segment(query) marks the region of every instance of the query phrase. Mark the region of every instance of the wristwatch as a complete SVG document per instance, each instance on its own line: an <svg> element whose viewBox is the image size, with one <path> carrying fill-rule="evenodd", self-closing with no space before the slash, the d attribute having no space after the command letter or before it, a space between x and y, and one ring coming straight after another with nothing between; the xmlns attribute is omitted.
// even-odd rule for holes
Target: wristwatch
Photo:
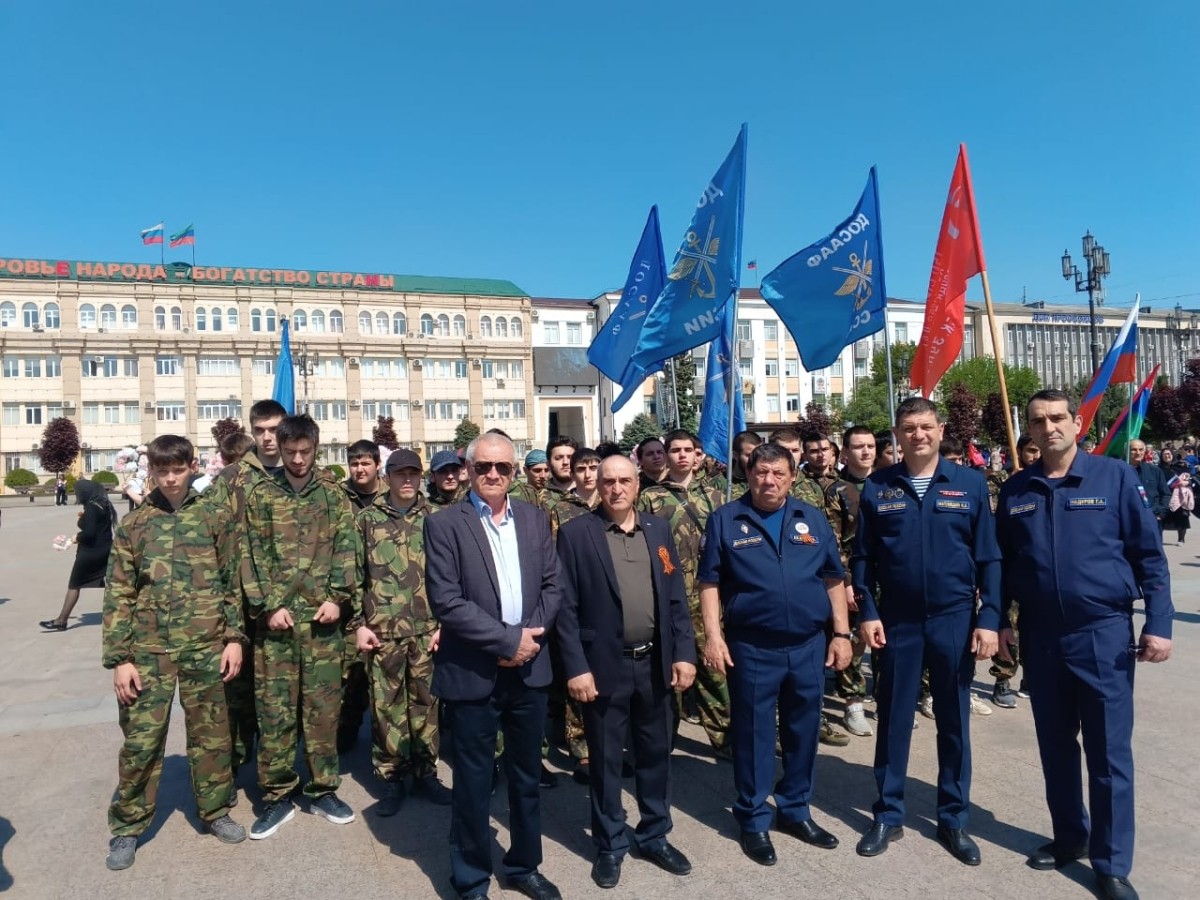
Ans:
<svg viewBox="0 0 1200 900"><path fill-rule="evenodd" d="M853 636L849 633L839 632L834 632L831 636L835 639L839 638L851 641L853 640Z"/></svg>

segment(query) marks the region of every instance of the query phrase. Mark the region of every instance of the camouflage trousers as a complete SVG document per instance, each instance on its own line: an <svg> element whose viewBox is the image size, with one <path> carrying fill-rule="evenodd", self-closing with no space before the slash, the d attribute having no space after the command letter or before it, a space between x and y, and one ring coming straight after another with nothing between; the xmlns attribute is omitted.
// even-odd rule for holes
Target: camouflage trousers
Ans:
<svg viewBox="0 0 1200 900"><path fill-rule="evenodd" d="M339 733L357 735L364 715L371 706L370 689L368 683L367 666L362 656L356 649L353 636L346 636L341 680L342 702L339 724Z"/></svg>
<svg viewBox="0 0 1200 900"><path fill-rule="evenodd" d="M696 677L691 689L695 698L701 725L714 749L721 750L728 746L730 723L730 702L729 691L725 676L707 667L703 662L706 639L698 601L691 608L692 622L696 637L697 665Z"/></svg>
<svg viewBox="0 0 1200 900"><path fill-rule="evenodd" d="M1018 646L1015 644L1009 648L1014 659L1010 662L1002 659L998 654L992 657L992 665L989 670L989 674L997 680L1004 680L1009 681L1015 678L1020 661ZM1013 622L1014 638L1019 637L1018 624L1018 616L1019 610L1018 603L1013 601L1009 619Z"/></svg>
<svg viewBox="0 0 1200 900"><path fill-rule="evenodd" d="M224 685L232 745L232 767L235 772L238 767L249 760L253 752L253 747L258 731L254 691L254 664L253 653L247 651L244 655L242 668L238 676ZM247 615L244 621L248 622L247 635L253 643L253 619Z"/></svg>
<svg viewBox="0 0 1200 900"><path fill-rule="evenodd" d="M548 690L547 737L543 742L543 758L548 757L551 743L558 744L558 740L552 733L561 722L563 739L570 756L576 760L588 759L588 749L584 731L580 704L569 697L566 685L567 680L555 637L550 645L553 674L553 680Z"/></svg>
<svg viewBox="0 0 1200 900"><path fill-rule="evenodd" d="M187 757L200 818L208 823L229 812L233 783L230 755L230 737L224 694L220 673L220 648L179 658L164 654L147 654L134 660L143 687L133 705L119 707L119 723L125 739L118 756L118 790L108 812L109 827L114 836L138 836L148 829L154 816L174 693L177 684L186 727Z"/></svg>
<svg viewBox="0 0 1200 900"><path fill-rule="evenodd" d="M438 703L429 690L433 672L433 657L429 650L430 634L402 638L383 638L381 647L367 655L366 670L370 691L372 722L372 761L376 777L385 781L398 781L410 774L419 777L434 773L439 743L439 724Z"/></svg>
<svg viewBox="0 0 1200 900"><path fill-rule="evenodd" d="M266 803L286 799L300 781L293 767L297 748L298 732L302 729L311 781L303 788L306 795L315 798L336 790L341 785L336 739L340 711L343 638L340 623L325 625L300 621L291 629L271 632L260 619L255 646L255 685L259 729L258 778Z"/></svg>
<svg viewBox="0 0 1200 900"><path fill-rule="evenodd" d="M863 673L862 665L866 644L856 635L851 644L852 648L852 654L850 662L846 669L836 673L836 688L838 696L850 702L861 702L866 696L866 679Z"/></svg>

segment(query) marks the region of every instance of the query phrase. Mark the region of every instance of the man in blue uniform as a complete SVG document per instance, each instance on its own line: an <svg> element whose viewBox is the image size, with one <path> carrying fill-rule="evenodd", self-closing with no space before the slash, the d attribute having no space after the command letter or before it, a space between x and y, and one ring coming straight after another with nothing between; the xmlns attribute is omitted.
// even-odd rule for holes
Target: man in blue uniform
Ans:
<svg viewBox="0 0 1200 900"><path fill-rule="evenodd" d="M816 847L833 849L838 839L812 821L810 810L826 665L842 671L850 661L851 648L843 570L834 534L821 510L788 495L796 472L791 452L775 444L761 444L751 453L747 469L749 494L712 512L707 523L699 573L701 610L706 638L703 657L707 666L727 676L731 702L730 740L737 797L732 809L741 829L741 849L758 864L773 865L777 858L769 834L771 811L766 801L774 788L778 829ZM782 745L783 775L774 786L776 732ZM834 633L826 649L825 626L831 621Z"/></svg>
<svg viewBox="0 0 1200 900"><path fill-rule="evenodd" d="M1004 559L1002 657L1015 638L1007 620L1009 604L1020 601L1020 655L1028 682L1054 837L1027 861L1034 869L1056 869L1088 853L1103 896L1123 900L1138 897L1127 878L1132 866L1134 827L1132 738L1134 662L1162 662L1170 657L1173 614L1169 575L1157 524L1135 470L1121 461L1084 454L1076 446L1081 422L1074 402L1063 391L1045 390L1033 395L1027 406L1028 432L1041 451L1041 460L1006 481L999 495L996 529ZM1083 800L1078 737L1081 730L1088 771L1090 822ZM1147 616L1139 639L1134 637L1132 613L1136 597L1143 597Z"/></svg>
<svg viewBox="0 0 1200 900"><path fill-rule="evenodd" d="M966 832L971 771L969 735L969 691L976 659L987 659L996 651L1000 606L1000 558L985 478L979 472L944 460L938 455L944 427L932 402L916 396L903 401L897 409L896 436L904 461L871 474L860 497L858 526L852 556L853 583L862 617L860 628L865 643L880 654L876 689L878 724L874 771L880 794L873 808L874 823L856 847L861 856L877 856L903 834L905 781L910 748L912 712L917 703L923 666L928 668L938 735L937 838L961 863L979 865L980 850Z"/></svg>

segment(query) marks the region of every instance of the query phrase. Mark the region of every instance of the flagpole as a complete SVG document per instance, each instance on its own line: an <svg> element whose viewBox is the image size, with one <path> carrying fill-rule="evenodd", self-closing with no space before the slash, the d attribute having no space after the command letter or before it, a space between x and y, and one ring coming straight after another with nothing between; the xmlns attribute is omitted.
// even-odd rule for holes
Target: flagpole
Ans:
<svg viewBox="0 0 1200 900"><path fill-rule="evenodd" d="M166 237L165 220L164 218L163 223L162 239L159 243L160 249L160 264L165 270L165 255Z"/></svg>
<svg viewBox="0 0 1200 900"><path fill-rule="evenodd" d="M887 373L886 381L888 393L889 425L895 425L895 393L893 381L892 360L888 322L888 316L887 301L885 296L883 310L883 327Z"/></svg>
<svg viewBox="0 0 1200 900"><path fill-rule="evenodd" d="M993 354L996 366L1003 407L1006 411L1010 407L1003 363L1003 346L1000 342L999 335L992 300L987 270L983 268L981 274L987 316L989 324L993 347ZM1020 469L1012 420L1006 414L1005 421L1010 457L1013 462L1014 472Z"/></svg>
<svg viewBox="0 0 1200 900"><path fill-rule="evenodd" d="M681 422L681 411L679 405L679 395L677 382L675 358L671 357L669 361L671 383L674 406L674 426L677 430L682 427Z"/></svg>
<svg viewBox="0 0 1200 900"><path fill-rule="evenodd" d="M740 360L737 337L737 314L739 298L742 258L742 245L744 230L745 187L748 158L748 124L742 123L740 136L743 140L741 169L737 211L738 223L735 256L733 271L734 275L733 296L732 296L734 332L731 344L731 358L728 365L727 388L726 394L728 409L727 432L727 442L726 503L732 501L734 423L736 398L735 394L737 367Z"/></svg>

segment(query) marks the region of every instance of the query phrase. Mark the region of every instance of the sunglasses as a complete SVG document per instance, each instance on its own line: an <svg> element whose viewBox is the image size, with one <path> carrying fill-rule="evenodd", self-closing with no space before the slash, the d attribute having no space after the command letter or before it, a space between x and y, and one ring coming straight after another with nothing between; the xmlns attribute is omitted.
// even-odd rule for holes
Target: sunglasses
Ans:
<svg viewBox="0 0 1200 900"><path fill-rule="evenodd" d="M498 475L505 478L511 477L513 470L513 464L506 462L487 462L481 461L473 463L473 469L476 475L481 476L487 475L494 468Z"/></svg>

